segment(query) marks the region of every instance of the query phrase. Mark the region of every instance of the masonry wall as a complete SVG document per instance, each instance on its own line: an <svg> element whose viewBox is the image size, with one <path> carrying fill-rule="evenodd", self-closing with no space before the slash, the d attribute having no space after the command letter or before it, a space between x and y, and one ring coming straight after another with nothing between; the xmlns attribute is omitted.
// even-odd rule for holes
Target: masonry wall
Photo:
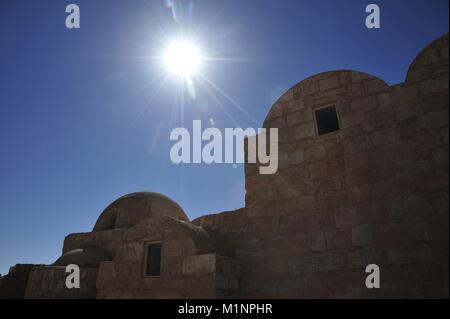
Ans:
<svg viewBox="0 0 450 319"><path fill-rule="evenodd" d="M96 297L96 281L98 273L98 268L80 267L80 288L67 289L65 281L68 275L66 272L66 267L50 266L37 266L32 269L29 278L24 297L27 299L92 299Z"/></svg>
<svg viewBox="0 0 450 319"><path fill-rule="evenodd" d="M241 274L240 262L220 255L221 249L214 246L210 237L202 228L167 217L154 217L146 220L134 226L124 235L122 244L118 250L114 260L101 263L97 283L97 298L212 298L237 297L239 290L239 278ZM157 242L162 244L161 263L161 274L157 277L144 277L145 242Z"/></svg>
<svg viewBox="0 0 450 319"><path fill-rule="evenodd" d="M106 253L111 259L114 257L117 250L120 246L124 235L129 229L123 228L121 229L115 229L100 231L96 231L85 233L74 233L67 236L64 241L63 249L62 253L64 254L74 249L95 247L103 249Z"/></svg>
<svg viewBox="0 0 450 319"><path fill-rule="evenodd" d="M384 81L363 73L350 71L329 72L317 75L303 81L288 91L271 109L263 126L279 128L279 172L274 175L258 175L258 165L246 165L246 208L235 212L203 217L193 222L222 238L232 249L232 255L244 263L241 297L333 298L338 297L448 297L448 108L448 35L431 44L413 62L404 83L390 87ZM313 110L326 105L336 105L341 131L323 136L317 136ZM365 267L372 263L380 265L382 281L381 289L368 290L365 286Z"/></svg>
<svg viewBox="0 0 450 319"><path fill-rule="evenodd" d="M8 275L0 278L0 299L22 299L25 293L26 288L28 281L29 275L32 269L38 265L28 264L18 264L10 268Z"/></svg>

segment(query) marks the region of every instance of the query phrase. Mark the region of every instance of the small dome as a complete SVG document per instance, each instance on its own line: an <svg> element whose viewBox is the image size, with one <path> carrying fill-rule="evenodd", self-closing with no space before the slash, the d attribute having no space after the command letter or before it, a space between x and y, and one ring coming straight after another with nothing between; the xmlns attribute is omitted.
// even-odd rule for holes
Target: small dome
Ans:
<svg viewBox="0 0 450 319"><path fill-rule="evenodd" d="M95 225L93 230L96 231L108 230L118 228L128 228L152 216L169 216L182 221L190 221L182 209L176 202L161 194L152 192L138 192L136 193L132 193L119 198L111 204L102 212Z"/></svg>
<svg viewBox="0 0 450 319"><path fill-rule="evenodd" d="M75 249L68 252L59 257L53 265L56 266L66 266L70 264L75 264L82 267L97 267L100 262L109 260L105 251L99 248L84 248L82 249Z"/></svg>
<svg viewBox="0 0 450 319"><path fill-rule="evenodd" d="M415 58L411 64L409 68L407 73L406 82L411 82L422 81L429 78L436 76L436 74L441 73L441 71L446 65L448 70L449 48L449 34L447 33L441 37L431 43L424 48ZM435 73L434 67L438 69Z"/></svg>

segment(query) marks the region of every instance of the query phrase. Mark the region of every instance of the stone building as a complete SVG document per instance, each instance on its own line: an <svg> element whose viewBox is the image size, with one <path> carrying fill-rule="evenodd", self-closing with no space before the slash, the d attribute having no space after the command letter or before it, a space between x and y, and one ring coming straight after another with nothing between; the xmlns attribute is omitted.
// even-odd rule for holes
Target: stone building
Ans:
<svg viewBox="0 0 450 319"><path fill-rule="evenodd" d="M448 34L432 43L420 53L410 66L405 82L392 86L373 76L353 71L337 71L318 74L302 81L289 90L274 104L263 126L279 128L279 171L273 175L258 175L258 164L246 164L246 206L239 210L200 217L190 222L180 206L163 195L146 192L130 194L115 201L101 214L92 232L68 235L65 239L62 255L53 265L16 265L0 282L0 296L14 298L345 298L449 297L449 191L448 187L449 113ZM81 270L81 289L67 289L65 285L65 266L69 264L78 264ZM365 267L370 264L379 265L381 273L381 288L367 289Z"/></svg>

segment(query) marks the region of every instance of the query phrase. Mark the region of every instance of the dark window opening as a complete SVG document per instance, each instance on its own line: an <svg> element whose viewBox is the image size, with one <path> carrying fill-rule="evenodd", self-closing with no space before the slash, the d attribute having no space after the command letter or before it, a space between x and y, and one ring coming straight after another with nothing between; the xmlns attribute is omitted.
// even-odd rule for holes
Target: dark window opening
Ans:
<svg viewBox="0 0 450 319"><path fill-rule="evenodd" d="M146 244L145 268L145 276L160 276L161 254L161 244L156 243Z"/></svg>
<svg viewBox="0 0 450 319"><path fill-rule="evenodd" d="M335 106L331 106L316 110L315 113L316 120L318 132L319 135L323 135L329 133L337 131L340 129L336 110Z"/></svg>

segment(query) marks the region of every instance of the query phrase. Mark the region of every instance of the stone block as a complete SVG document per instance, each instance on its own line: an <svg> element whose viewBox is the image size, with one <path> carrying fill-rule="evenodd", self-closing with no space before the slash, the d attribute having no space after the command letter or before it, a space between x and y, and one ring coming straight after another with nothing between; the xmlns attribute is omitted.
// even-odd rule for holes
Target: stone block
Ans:
<svg viewBox="0 0 450 319"><path fill-rule="evenodd" d="M313 124L311 123L307 123L309 124L304 124L297 126L296 125L293 129L293 138L296 140L301 140L307 138L311 138L315 136L315 129Z"/></svg>
<svg viewBox="0 0 450 319"><path fill-rule="evenodd" d="M375 147L382 147L394 145L397 143L397 137L396 130L393 128L387 128L389 129L380 130L372 132L371 137L372 142ZM377 160L376 158L373 160Z"/></svg>
<svg viewBox="0 0 450 319"><path fill-rule="evenodd" d="M311 210L315 209L316 205L315 201L315 197L312 195L307 195L305 196L301 196L297 198L297 208L301 210Z"/></svg>
<svg viewBox="0 0 450 319"><path fill-rule="evenodd" d="M290 101L288 104L287 108L287 112L289 113L302 110L305 108L305 103L303 99L295 99L297 100Z"/></svg>
<svg viewBox="0 0 450 319"><path fill-rule="evenodd" d="M360 83L355 83L347 86L347 95L353 98L361 97L365 95L364 86Z"/></svg>
<svg viewBox="0 0 450 319"><path fill-rule="evenodd" d="M319 183L318 191L322 192L326 192L340 189L343 187L342 184L341 179L338 177L332 177L332 178L324 180Z"/></svg>
<svg viewBox="0 0 450 319"><path fill-rule="evenodd" d="M418 104L416 103L409 102L404 104L396 105L395 109L395 116L398 120L402 121L409 118L418 116L419 110Z"/></svg>
<svg viewBox="0 0 450 319"><path fill-rule="evenodd" d="M366 247L353 251L349 255L349 264L350 268L361 268L365 269L367 265L372 264L376 264L379 266L385 264L385 254L383 250L379 248L373 247Z"/></svg>
<svg viewBox="0 0 450 319"><path fill-rule="evenodd" d="M425 216L431 215L434 213L434 209L432 204L431 202L431 198L425 195L419 194L421 195L412 195L407 198L407 204L409 209L409 213L408 215L412 217Z"/></svg>
<svg viewBox="0 0 450 319"><path fill-rule="evenodd" d="M360 225L352 227L352 244L355 246L367 246L372 244L373 242L373 226L369 224L363 224L365 225Z"/></svg>
<svg viewBox="0 0 450 319"><path fill-rule="evenodd" d="M321 231L326 230L335 229L336 227L335 221L333 217L333 210L329 209L325 209L323 210L319 210L311 212L309 219L308 229L311 231Z"/></svg>
<svg viewBox="0 0 450 319"><path fill-rule="evenodd" d="M350 229L346 228L347 229L342 229L329 231L325 232L326 241L327 245L327 251L332 252L345 252L350 250L352 246L352 235Z"/></svg>
<svg viewBox="0 0 450 319"><path fill-rule="evenodd" d="M319 162L315 162L309 165L309 170L312 178L315 179L316 179L327 176L327 163L326 161L323 161Z"/></svg>
<svg viewBox="0 0 450 319"><path fill-rule="evenodd" d="M340 119L340 123L341 127L343 130L360 125L362 124L364 120L364 116L362 111L353 111L355 112L350 112L343 114L341 114Z"/></svg>
<svg viewBox="0 0 450 319"><path fill-rule="evenodd" d="M427 241L433 239L427 222L424 218L415 218L413 219L408 219L400 221L400 228L401 232L402 240L406 242L421 241Z"/></svg>
<svg viewBox="0 0 450 319"><path fill-rule="evenodd" d="M183 261L182 270L183 275L198 275L211 274L216 272L216 254L206 254L204 255L197 255L185 257Z"/></svg>
<svg viewBox="0 0 450 319"><path fill-rule="evenodd" d="M449 88L448 75L446 77L436 78L421 82L420 87L420 93L423 95L439 93L444 91L448 91ZM447 68L448 70L448 65Z"/></svg>
<svg viewBox="0 0 450 319"><path fill-rule="evenodd" d="M388 92L389 88L383 81L375 79L368 79L363 81L365 89L367 95L376 95L382 93Z"/></svg>
<svg viewBox="0 0 450 319"><path fill-rule="evenodd" d="M126 243L128 244L123 244L120 249L120 258L124 260L141 260L143 255L143 251L144 251L142 243Z"/></svg>
<svg viewBox="0 0 450 319"><path fill-rule="evenodd" d="M355 100L351 103L351 107L353 111L357 112L362 115L364 112L372 110L377 108L378 104L377 103L377 98L374 96L369 96L371 97L367 97ZM362 117L361 116L360 121L362 121Z"/></svg>
<svg viewBox="0 0 450 319"><path fill-rule="evenodd" d="M425 153L435 148L441 147L443 144L441 139L441 135L439 131L440 130L424 130L426 131L422 131L417 134L417 150Z"/></svg>
<svg viewBox="0 0 450 319"><path fill-rule="evenodd" d="M372 226L373 236L373 243L378 246L389 246L398 244L401 242L400 221L387 221L387 222L376 224Z"/></svg>
<svg viewBox="0 0 450 319"><path fill-rule="evenodd" d="M230 276L229 279L228 285L228 289L232 291L239 291L240 289L240 287L239 278L232 276Z"/></svg>
<svg viewBox="0 0 450 319"><path fill-rule="evenodd" d="M294 165L303 163L305 160L304 151L301 149L299 149L289 154L289 164Z"/></svg>
<svg viewBox="0 0 450 319"><path fill-rule="evenodd" d="M363 91L359 90L352 85L352 86L347 87L349 88L343 86L328 90L326 90L323 94L324 97L335 97L340 95L349 94L360 96L362 93L363 95ZM353 89L351 92L348 90Z"/></svg>
<svg viewBox="0 0 450 319"><path fill-rule="evenodd" d="M336 271L344 269L346 265L346 259L344 255L336 254L319 254L321 255L316 255L299 257L293 260L293 271L294 275L304 275L316 273L320 273L332 271Z"/></svg>
<svg viewBox="0 0 450 319"><path fill-rule="evenodd" d="M323 231L318 231L314 232L311 232L307 234L307 238L308 244L310 248L313 252L321 252L326 250L326 243L324 233Z"/></svg>
<svg viewBox="0 0 450 319"><path fill-rule="evenodd" d="M358 220L357 213L358 215L358 210L357 206L340 206L342 207L338 207L335 211L335 219L337 228L351 227L358 224Z"/></svg>
<svg viewBox="0 0 450 319"><path fill-rule="evenodd" d="M427 129L439 128L444 126L448 126L448 110L446 114L443 112L437 111L433 111L435 112L430 112L419 119L419 123L422 128Z"/></svg>
<svg viewBox="0 0 450 319"><path fill-rule="evenodd" d="M440 148L433 151L433 156L437 167L440 171L447 172L448 175L449 163L449 155L448 151L449 151L448 147L444 148Z"/></svg>
<svg viewBox="0 0 450 319"><path fill-rule="evenodd" d="M388 250L388 258L390 263L395 264L400 264L423 263L427 263L432 262L433 258L432 257L432 252L429 246L425 244L406 244L401 246L391 247Z"/></svg>
<svg viewBox="0 0 450 319"><path fill-rule="evenodd" d="M289 126L293 126L301 123L305 121L302 117L302 115L300 111L296 111L296 112L291 113L287 115L287 125Z"/></svg>
<svg viewBox="0 0 450 319"><path fill-rule="evenodd" d="M333 208L340 205L344 205L348 203L350 201L351 195L347 189L340 189L336 190L330 191L323 193L318 193L317 196L317 207L320 208Z"/></svg>
<svg viewBox="0 0 450 319"><path fill-rule="evenodd" d="M286 123L286 118L282 116L283 117L278 117L269 119L265 121L264 126L264 128L280 128L278 129L284 128L287 126Z"/></svg>
<svg viewBox="0 0 450 319"><path fill-rule="evenodd" d="M295 233L299 234L308 232L309 222L309 216L304 214L298 213L294 213L292 214L282 215L280 221L280 233L285 234L291 234Z"/></svg>
<svg viewBox="0 0 450 319"><path fill-rule="evenodd" d="M362 82L363 80L368 78L368 75L360 72L352 72L350 73L352 81L355 83Z"/></svg>
<svg viewBox="0 0 450 319"><path fill-rule="evenodd" d="M303 96L306 96L320 92L319 91L319 84L316 82L318 81L308 81L304 82L301 88L301 92L299 93Z"/></svg>
<svg viewBox="0 0 450 319"><path fill-rule="evenodd" d="M391 95L387 93L383 93L383 94L378 95L378 101L380 108L382 108L390 106L391 102Z"/></svg>
<svg viewBox="0 0 450 319"><path fill-rule="evenodd" d="M288 102L293 100L294 96L294 91L291 89L290 89L279 98L279 101L284 102Z"/></svg>
<svg viewBox="0 0 450 319"><path fill-rule="evenodd" d="M259 264L263 262L265 257L264 249L260 247L252 247L250 248L240 248L236 249L236 255L237 259L241 261L245 264L250 265Z"/></svg>
<svg viewBox="0 0 450 319"><path fill-rule="evenodd" d="M308 161L314 161L322 159L326 157L326 150L324 146L322 145L318 145L305 149L304 153L305 155L305 159Z"/></svg>
<svg viewBox="0 0 450 319"><path fill-rule="evenodd" d="M309 252L309 248L307 242L307 236L304 234L296 234L292 235L275 237L271 238L267 243L266 250L266 256L267 260L282 258L288 258L296 255L300 255L305 254Z"/></svg>
<svg viewBox="0 0 450 319"><path fill-rule="evenodd" d="M366 151L372 148L373 146L368 135L360 135L362 136L358 136L351 138L348 142L349 146L352 151L356 153Z"/></svg>
<svg viewBox="0 0 450 319"><path fill-rule="evenodd" d="M275 118L280 117L284 114L283 113L284 104L280 102L278 102L273 105L266 119L267 120L268 120Z"/></svg>
<svg viewBox="0 0 450 319"><path fill-rule="evenodd" d="M320 90L320 91L324 91L335 88L340 86L339 78L336 76L332 76L319 82Z"/></svg>
<svg viewBox="0 0 450 319"><path fill-rule="evenodd" d="M394 124L394 120L393 111L390 107L380 109L376 109L372 111L365 113L364 116L365 118L363 124L365 131L369 132L378 129L388 128Z"/></svg>
<svg viewBox="0 0 450 319"><path fill-rule="evenodd" d="M313 121L313 113L311 108L306 108L300 111L302 120L304 122L309 122Z"/></svg>
<svg viewBox="0 0 450 319"><path fill-rule="evenodd" d="M449 207L449 193L445 191L441 191L443 192L437 192L433 194L428 195L429 201L429 202L433 208L435 214L443 214L447 213L448 215Z"/></svg>
<svg viewBox="0 0 450 319"><path fill-rule="evenodd" d="M439 53L437 49L433 48L428 48L428 49L422 52L418 59L416 59L414 66L416 67L421 66L428 65L439 62Z"/></svg>

